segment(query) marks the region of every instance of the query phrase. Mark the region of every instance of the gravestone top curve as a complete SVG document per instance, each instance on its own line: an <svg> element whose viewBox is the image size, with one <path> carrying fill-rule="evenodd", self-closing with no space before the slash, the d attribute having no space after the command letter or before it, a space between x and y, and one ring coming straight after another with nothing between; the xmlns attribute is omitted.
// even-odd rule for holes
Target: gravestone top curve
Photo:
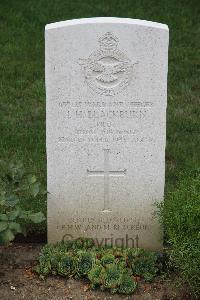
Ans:
<svg viewBox="0 0 200 300"><path fill-rule="evenodd" d="M92 24L97 23L102 24L100 23L106 24L104 23L128 24L135 25L146 26L154 28L169 30L167 25L162 23L155 22L137 19L126 18L110 17L96 17L92 18L89 18L75 19L63 21L56 22L48 24L45 26L45 30L53 29L55 28L59 28L67 26L77 25Z"/></svg>

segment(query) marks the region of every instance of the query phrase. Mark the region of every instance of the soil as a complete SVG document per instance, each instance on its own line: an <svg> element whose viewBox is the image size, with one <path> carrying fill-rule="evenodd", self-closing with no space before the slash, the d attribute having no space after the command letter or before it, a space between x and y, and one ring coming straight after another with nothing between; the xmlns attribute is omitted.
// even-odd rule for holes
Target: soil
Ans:
<svg viewBox="0 0 200 300"><path fill-rule="evenodd" d="M135 293L131 296L113 295L107 292L99 290L90 290L88 282L83 280L79 281L72 279L68 279L57 277L49 277L44 280L40 279L38 275L33 272L33 267L37 264L37 260L42 244L29 244L15 243L7 247L0 247L0 300L20 300L24 299L33 300L43 300L47 299L54 300L121 300L172 300L187 300L191 299L188 293L176 288L174 284L174 278L165 280L158 277L152 284L148 283L140 282L139 287Z"/></svg>

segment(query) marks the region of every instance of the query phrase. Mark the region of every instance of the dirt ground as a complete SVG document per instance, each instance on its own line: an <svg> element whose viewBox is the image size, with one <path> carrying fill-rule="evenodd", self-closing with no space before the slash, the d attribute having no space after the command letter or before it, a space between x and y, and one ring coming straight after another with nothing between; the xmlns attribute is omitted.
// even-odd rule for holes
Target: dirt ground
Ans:
<svg viewBox="0 0 200 300"><path fill-rule="evenodd" d="M41 244L22 244L18 243L9 246L0 248L0 300L20 300L24 299L33 300L42 300L46 299L55 300L97 300L101 299L108 300L117 300L121 299L128 300L172 300L176 299L181 300L187 300L191 299L188 294L177 289L174 284L174 280L164 280L158 277L153 283L149 284L141 282L139 287L135 294L130 296L114 295L101 291L102 290L91 291L87 282L85 281L77 281L73 279L67 279L56 277L50 277L45 280L40 279L36 273L32 272L32 267L36 265L39 252L42 246Z"/></svg>

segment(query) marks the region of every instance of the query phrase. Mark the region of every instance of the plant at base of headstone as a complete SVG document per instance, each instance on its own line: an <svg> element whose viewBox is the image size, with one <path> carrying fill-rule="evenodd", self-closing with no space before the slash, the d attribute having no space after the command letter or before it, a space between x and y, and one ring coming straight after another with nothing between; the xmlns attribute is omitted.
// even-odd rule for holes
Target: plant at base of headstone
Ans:
<svg viewBox="0 0 200 300"><path fill-rule="evenodd" d="M119 293L126 294L130 294L134 292L137 287L137 284L131 276L127 274L123 274L121 278L120 287L119 285L118 291Z"/></svg>
<svg viewBox="0 0 200 300"><path fill-rule="evenodd" d="M77 275L81 277L82 276L87 275L88 273L92 268L95 262L95 258L93 254L91 252L83 251L78 251L77 257L78 256L76 269L77 273Z"/></svg>
<svg viewBox="0 0 200 300"><path fill-rule="evenodd" d="M104 269L104 271L102 275L102 279L103 287L110 289L111 289L111 293L116 293L121 281L121 277L123 273L124 270L121 268L120 268L118 264L112 263L114 264L108 264Z"/></svg>
<svg viewBox="0 0 200 300"><path fill-rule="evenodd" d="M58 275L69 277L71 274L72 276L75 271L75 266L76 262L74 258L71 254L63 255L62 255L58 263Z"/></svg>
<svg viewBox="0 0 200 300"><path fill-rule="evenodd" d="M111 254L106 254L108 255L104 255L101 259L101 262L103 266L105 266L109 264L111 264L115 262L115 256Z"/></svg>
<svg viewBox="0 0 200 300"><path fill-rule="evenodd" d="M14 240L15 236L18 234L22 234L26 236L27 232L26 228L26 224L31 223L40 223L45 220L45 215L41 212L34 212L27 210L23 210L20 204L21 196L25 195L28 197L36 197L40 193L44 193L41 188L40 184L37 180L36 176L25 173L22 163L15 163L13 162L7 163L4 161L0 161L0 245L5 245Z"/></svg>
<svg viewBox="0 0 200 300"><path fill-rule="evenodd" d="M102 279L102 275L104 268L102 265L95 265L90 271L88 274L88 277L91 283L91 288L94 289L100 286L101 284Z"/></svg>
<svg viewBox="0 0 200 300"><path fill-rule="evenodd" d="M39 264L36 268L35 271L40 274L40 277L43 278L48 275L51 274L56 274L56 270L57 269L53 270L53 265L55 265L55 269L57 265L58 264L53 264L54 256L54 247L50 245L45 245L42 250L39 257Z"/></svg>
<svg viewBox="0 0 200 300"><path fill-rule="evenodd" d="M157 274L158 268L163 269L158 263L158 256L155 252L139 249L108 247L95 247L92 239L82 238L76 239L78 240L63 241L53 245L46 245L42 250L39 257L39 263L35 270L40 275L41 279L48 275L59 275L67 278L71 277L78 278L82 277L89 280L91 289L101 288L103 290L107 290L113 293L130 294L134 292L138 284L135 278L139 277L145 281L152 280Z"/></svg>
<svg viewBox="0 0 200 300"><path fill-rule="evenodd" d="M132 269L134 274L138 276L142 277L147 281L151 281L155 276L158 270L157 266L156 265L157 259L158 259L156 254L152 252L147 251L143 249L139 249L135 248L137 249L128 249L127 256L127 263Z"/></svg>

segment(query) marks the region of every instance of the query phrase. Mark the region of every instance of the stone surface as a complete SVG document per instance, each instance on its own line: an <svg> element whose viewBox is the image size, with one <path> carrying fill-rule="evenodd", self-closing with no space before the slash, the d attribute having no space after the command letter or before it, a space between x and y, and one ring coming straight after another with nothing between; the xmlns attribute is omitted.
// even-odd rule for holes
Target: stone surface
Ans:
<svg viewBox="0 0 200 300"><path fill-rule="evenodd" d="M47 158L48 200L48 239L50 243L84 236L93 238L97 245L111 244L120 246L139 247L158 250L162 248L162 233L158 223L152 215L155 201L162 201L164 192L165 160L165 147L168 52L168 27L162 24L140 20L109 18L93 18L67 21L47 25L45 30L46 54L47 138Z"/></svg>

